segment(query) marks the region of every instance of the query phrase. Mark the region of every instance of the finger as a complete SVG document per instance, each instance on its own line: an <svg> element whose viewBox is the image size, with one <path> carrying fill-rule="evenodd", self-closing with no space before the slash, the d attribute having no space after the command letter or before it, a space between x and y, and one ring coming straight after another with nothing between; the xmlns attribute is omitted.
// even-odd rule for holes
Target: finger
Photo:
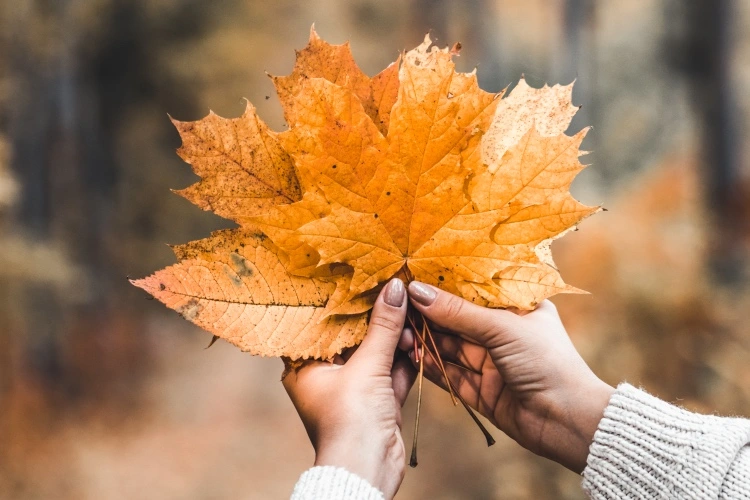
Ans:
<svg viewBox="0 0 750 500"><path fill-rule="evenodd" d="M402 351L407 352L414 348L414 334L411 328L408 327L403 330L399 339L398 345L398 349Z"/></svg>
<svg viewBox="0 0 750 500"><path fill-rule="evenodd" d="M439 326L459 333L461 336L487 347L498 342L497 337L499 333L514 331L513 326L518 324L519 317L512 313L501 309L491 309L479 306L435 287L419 282L414 281L409 284L408 292L411 302L425 317Z"/></svg>
<svg viewBox="0 0 750 500"><path fill-rule="evenodd" d="M403 406L406 400L410 390L414 383L418 372L413 366L411 361L405 352L399 352L396 357L391 373L391 377L393 382L393 388L396 400L399 406Z"/></svg>
<svg viewBox="0 0 750 500"><path fill-rule="evenodd" d="M372 311L367 333L364 339L349 361L357 365L368 365L376 368L386 373L390 373L392 367L394 354L404 327L407 305L405 288L403 282L399 278L394 278L383 288L376 301Z"/></svg>
<svg viewBox="0 0 750 500"><path fill-rule="evenodd" d="M432 333L435 344L443 360L452 362L468 368L473 371L481 373L489 361L491 366L491 359L486 348L480 345L455 335L446 334L433 331Z"/></svg>

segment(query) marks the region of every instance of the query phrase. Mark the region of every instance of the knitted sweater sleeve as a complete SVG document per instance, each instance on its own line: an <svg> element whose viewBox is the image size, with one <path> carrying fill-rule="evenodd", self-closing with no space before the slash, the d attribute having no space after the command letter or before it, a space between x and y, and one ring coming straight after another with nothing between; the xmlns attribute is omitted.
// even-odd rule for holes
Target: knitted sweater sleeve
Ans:
<svg viewBox="0 0 750 500"><path fill-rule="evenodd" d="M372 486L365 480L343 468L328 466L318 466L307 470L300 478L296 484L290 500L383 500L383 494L376 488Z"/></svg>
<svg viewBox="0 0 750 500"><path fill-rule="evenodd" d="M583 488L592 499L654 498L663 499L681 498L698 499L750 499L750 420L701 415L673 406L627 384L621 384L612 397L595 434L583 475Z"/></svg>

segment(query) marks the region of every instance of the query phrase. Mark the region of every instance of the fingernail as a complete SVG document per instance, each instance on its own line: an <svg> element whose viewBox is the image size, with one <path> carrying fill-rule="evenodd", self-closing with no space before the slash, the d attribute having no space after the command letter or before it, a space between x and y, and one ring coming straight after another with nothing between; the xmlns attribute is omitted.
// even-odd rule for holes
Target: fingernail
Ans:
<svg viewBox="0 0 750 500"><path fill-rule="evenodd" d="M427 306L431 305L435 299L437 294L434 288L420 282L412 281L409 285L409 295L417 302L422 305Z"/></svg>
<svg viewBox="0 0 750 500"><path fill-rule="evenodd" d="M405 288L403 282L397 278L393 278L386 286L384 292L384 301L389 305L396 307L401 307L403 304L405 296Z"/></svg>

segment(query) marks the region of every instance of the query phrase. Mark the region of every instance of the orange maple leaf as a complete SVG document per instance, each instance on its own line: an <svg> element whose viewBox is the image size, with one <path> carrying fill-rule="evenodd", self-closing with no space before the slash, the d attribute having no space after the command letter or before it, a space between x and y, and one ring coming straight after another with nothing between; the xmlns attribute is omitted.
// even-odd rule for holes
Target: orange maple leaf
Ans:
<svg viewBox="0 0 750 500"><path fill-rule="evenodd" d="M281 133L271 132L249 104L244 116L230 121L212 114L197 123L175 123L184 141L179 153L202 179L179 193L201 207L238 222L241 228L217 232L210 238L174 248L180 262L135 283L201 327L257 355L328 358L363 339L367 315L380 285L397 274L429 283L486 306L531 309L550 294L580 291L564 283L552 261L549 243L599 209L578 203L568 191L573 179L584 167L578 159L585 130L571 137L564 133L577 109L570 102L572 85L531 89L523 79L509 95L486 93L479 88L475 74L456 73L452 58L456 50L432 48L429 37L374 78L367 77L355 64L348 45L332 46L321 40L313 29L308 46L298 54L294 70L288 77L272 77L290 129Z"/></svg>

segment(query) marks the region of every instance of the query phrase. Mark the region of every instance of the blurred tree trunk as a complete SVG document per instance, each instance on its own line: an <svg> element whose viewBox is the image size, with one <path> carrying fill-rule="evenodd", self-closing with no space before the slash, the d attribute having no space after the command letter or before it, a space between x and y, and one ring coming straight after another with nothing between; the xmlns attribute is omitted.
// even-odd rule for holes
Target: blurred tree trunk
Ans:
<svg viewBox="0 0 750 500"><path fill-rule="evenodd" d="M8 17L3 27L6 31L5 63L9 74L13 75L15 87L21 90L8 105L7 120L4 124L14 151L13 160L14 172L21 186L20 204L11 214L14 227L26 228L30 240L44 244L50 240L52 214L51 195L56 165L66 168L65 151L54 149L62 143L58 127L59 108L56 104L59 69L36 63L38 59L36 52L50 42L32 37L36 11L34 3L26 3L25 8L16 10L16 17ZM60 322L58 296L42 284L31 282L19 284L6 284L13 296L13 307L18 310L7 318L18 317L24 324L8 325L5 329L10 353L22 353L22 360L15 360L12 373L17 373L19 367L28 368L43 380L55 380L59 374L59 340L55 333ZM48 17L59 19L59 13L65 11L66 2L60 2Z"/></svg>
<svg viewBox="0 0 750 500"><path fill-rule="evenodd" d="M564 38L557 55L557 64L562 66L558 72L561 77L560 84L567 84L575 79L573 103L582 105L572 122L570 129L576 132L587 126L598 126L600 122L597 113L596 89L598 89L596 61L596 3L592 0L566 0L564 5L562 22ZM597 152L598 134L590 134L587 138L587 149Z"/></svg>
<svg viewBox="0 0 750 500"><path fill-rule="evenodd" d="M7 46L4 55L16 92L8 106L7 130L14 152L12 164L21 187L20 200L13 216L13 225L36 245L60 248L79 274L64 292L44 279L29 279L13 286L14 307L23 323L12 338L26 376L34 378L67 403L78 398L127 397L107 392L107 378L132 378L131 360L148 365L148 351L139 341L143 329L136 323L127 332L122 326L130 321L123 296L127 288L117 241L149 231L143 227L123 227L121 214L138 208L128 200L117 200L117 186L123 171L133 165L124 165L116 144L133 112L139 109L164 109L167 96L175 102L191 102L183 91L173 88L169 72L159 70L153 46L201 34L186 21L199 16L189 3L175 8L174 16L183 21L175 31L153 29L149 23L169 22L149 18L142 1L107 0L92 6L84 0L29 0L16 8L0 4L0 10L14 13L4 33ZM54 272L41 263L37 272L43 277ZM89 7L88 16L81 15L84 6Z"/></svg>
<svg viewBox="0 0 750 500"><path fill-rule="evenodd" d="M738 145L736 131L735 103L731 81L731 24L734 9L733 0L696 0L689 2L676 1L669 4L666 19L670 21L675 13L684 20L684 31L673 33L672 44L668 53L677 72L683 74L688 82L696 117L703 174L705 202L712 217L713 234L708 263L715 279L724 284L739 284L742 280L742 264L744 257L740 242L740 233L742 197L739 181Z"/></svg>
<svg viewBox="0 0 750 500"><path fill-rule="evenodd" d="M578 94L586 101L576 117L577 123L592 124L595 107L590 105L597 85L594 65L595 39L593 35L595 30L596 16L596 4L591 0L566 0L563 12L564 43L560 44L560 51L557 56L559 61L563 64L561 75L565 79L559 83L567 84L575 78L576 82L575 88Z"/></svg>

